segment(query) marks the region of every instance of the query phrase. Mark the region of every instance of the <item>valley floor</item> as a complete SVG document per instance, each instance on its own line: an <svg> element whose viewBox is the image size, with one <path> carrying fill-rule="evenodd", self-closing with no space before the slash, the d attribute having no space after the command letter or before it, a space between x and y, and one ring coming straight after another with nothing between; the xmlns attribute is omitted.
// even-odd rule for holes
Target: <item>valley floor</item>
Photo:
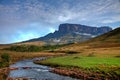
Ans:
<svg viewBox="0 0 120 80"><path fill-rule="evenodd" d="M58 57L53 58L42 61L35 61L35 63L40 64L41 64L53 67L53 68L52 72L73 77L86 80L119 80L120 78L120 51L119 47L113 47L115 48L111 47L113 48L100 48L84 49L82 53L82 50L81 52L76 54L72 54L68 56Z"/></svg>
<svg viewBox="0 0 120 80"><path fill-rule="evenodd" d="M53 58L52 58L42 61L35 61L35 63L40 64L47 65L53 67L53 70L51 70L52 72L57 73L63 75L65 75L77 78L91 80L119 80L120 78L120 48L119 46L115 47L114 46L110 47L98 47L84 46L76 45L74 48L71 44L69 47L64 47L60 49L57 50L57 49L51 52L18 52L12 51L0 50L0 56L4 53L8 53L10 56L10 63L8 64L12 64L20 60L27 59L31 59L37 57L55 56L58 56ZM4 80L2 78L6 77L5 73L2 73L0 70L0 80ZM64 57L58 57L62 55Z"/></svg>

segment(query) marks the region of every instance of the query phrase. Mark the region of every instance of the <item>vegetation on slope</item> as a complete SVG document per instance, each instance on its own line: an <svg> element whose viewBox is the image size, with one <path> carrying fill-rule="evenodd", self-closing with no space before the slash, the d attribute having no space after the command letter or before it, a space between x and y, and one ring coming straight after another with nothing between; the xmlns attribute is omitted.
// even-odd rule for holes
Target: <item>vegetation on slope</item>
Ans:
<svg viewBox="0 0 120 80"><path fill-rule="evenodd" d="M53 50L67 45L71 45L69 44L64 44L62 45L47 45L43 46L29 45L15 45L8 48L5 48L5 50L7 50L19 52L34 52L47 51L53 51Z"/></svg>
<svg viewBox="0 0 120 80"><path fill-rule="evenodd" d="M97 42L95 41L107 42L111 42L118 43L116 42L120 43L120 27L117 28L109 32L102 35L98 36L97 37L92 39L87 42L90 42L94 41Z"/></svg>

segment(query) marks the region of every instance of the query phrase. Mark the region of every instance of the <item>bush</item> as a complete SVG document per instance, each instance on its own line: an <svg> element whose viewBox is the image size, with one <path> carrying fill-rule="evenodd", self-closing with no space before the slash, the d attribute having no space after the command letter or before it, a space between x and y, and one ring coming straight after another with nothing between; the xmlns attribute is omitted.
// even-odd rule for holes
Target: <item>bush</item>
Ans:
<svg viewBox="0 0 120 80"><path fill-rule="evenodd" d="M1 55L1 57L2 61L7 62L9 62L10 58L9 54L5 53Z"/></svg>
<svg viewBox="0 0 120 80"><path fill-rule="evenodd" d="M5 53L1 55L1 58L0 67L5 67L9 66L10 57L9 54Z"/></svg>
<svg viewBox="0 0 120 80"><path fill-rule="evenodd" d="M67 54L77 54L79 52L73 51L66 51Z"/></svg>
<svg viewBox="0 0 120 80"><path fill-rule="evenodd" d="M0 68L3 66L1 61L0 64Z"/></svg>

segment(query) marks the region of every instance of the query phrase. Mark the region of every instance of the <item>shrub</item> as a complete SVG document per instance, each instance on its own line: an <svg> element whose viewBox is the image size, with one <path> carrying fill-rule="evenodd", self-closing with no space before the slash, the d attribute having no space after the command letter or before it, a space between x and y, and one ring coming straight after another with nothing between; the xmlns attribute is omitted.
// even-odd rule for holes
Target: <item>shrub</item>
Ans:
<svg viewBox="0 0 120 80"><path fill-rule="evenodd" d="M73 51L66 51L67 54L77 54L79 52Z"/></svg>
<svg viewBox="0 0 120 80"><path fill-rule="evenodd" d="M9 66L10 57L9 54L5 53L1 55L1 58L0 67L5 67Z"/></svg>
<svg viewBox="0 0 120 80"><path fill-rule="evenodd" d="M9 54L5 53L1 55L1 57L2 61L7 62L9 62L10 58Z"/></svg>
<svg viewBox="0 0 120 80"><path fill-rule="evenodd" d="M120 55L118 55L114 57L119 58L120 58Z"/></svg>
<svg viewBox="0 0 120 80"><path fill-rule="evenodd" d="M3 66L1 61L0 64L0 68Z"/></svg>

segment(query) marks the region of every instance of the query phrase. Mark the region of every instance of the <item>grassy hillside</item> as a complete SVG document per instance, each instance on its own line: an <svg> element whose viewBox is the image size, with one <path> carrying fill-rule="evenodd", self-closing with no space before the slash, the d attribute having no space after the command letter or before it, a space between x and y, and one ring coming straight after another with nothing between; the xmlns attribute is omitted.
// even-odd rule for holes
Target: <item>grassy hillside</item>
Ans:
<svg viewBox="0 0 120 80"><path fill-rule="evenodd" d="M96 41L105 42L109 42L120 43L120 27L118 28L117 28L109 32L99 36L88 41L89 42Z"/></svg>

